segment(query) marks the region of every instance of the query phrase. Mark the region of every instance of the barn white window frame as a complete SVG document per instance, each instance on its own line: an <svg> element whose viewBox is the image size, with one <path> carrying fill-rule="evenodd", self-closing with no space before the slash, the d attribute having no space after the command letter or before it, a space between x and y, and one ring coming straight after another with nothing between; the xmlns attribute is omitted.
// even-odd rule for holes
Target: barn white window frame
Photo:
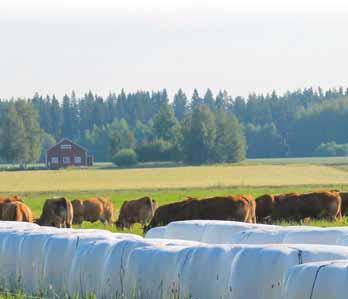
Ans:
<svg viewBox="0 0 348 299"><path fill-rule="evenodd" d="M63 156L63 164L70 164L71 162L70 163L71 159L70 161L70 156Z"/></svg>
<svg viewBox="0 0 348 299"><path fill-rule="evenodd" d="M65 148L65 150L70 149L72 149L72 145L70 144L62 144L61 143L60 148L64 150Z"/></svg>
<svg viewBox="0 0 348 299"><path fill-rule="evenodd" d="M74 164L81 164L82 163L82 159L81 156L75 156L74 159Z"/></svg>
<svg viewBox="0 0 348 299"><path fill-rule="evenodd" d="M58 164L59 162L59 158L57 157L51 157L51 163L54 164Z"/></svg>

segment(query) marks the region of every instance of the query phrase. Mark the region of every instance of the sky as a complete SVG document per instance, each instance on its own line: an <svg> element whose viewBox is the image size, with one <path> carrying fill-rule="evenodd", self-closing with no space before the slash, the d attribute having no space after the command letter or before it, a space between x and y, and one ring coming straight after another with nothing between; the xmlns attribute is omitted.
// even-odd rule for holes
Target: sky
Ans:
<svg viewBox="0 0 348 299"><path fill-rule="evenodd" d="M195 87L202 93L209 87L215 93L222 88L234 96L276 91L280 93L309 86L326 88L343 86L348 88L348 3L342 0L202 0L117 0L0 0L0 98L29 97L36 92L44 95L55 94L60 97L73 90L79 95L89 90L105 96L110 92L119 92L123 87L126 91L167 89L171 96L180 87L190 95Z"/></svg>

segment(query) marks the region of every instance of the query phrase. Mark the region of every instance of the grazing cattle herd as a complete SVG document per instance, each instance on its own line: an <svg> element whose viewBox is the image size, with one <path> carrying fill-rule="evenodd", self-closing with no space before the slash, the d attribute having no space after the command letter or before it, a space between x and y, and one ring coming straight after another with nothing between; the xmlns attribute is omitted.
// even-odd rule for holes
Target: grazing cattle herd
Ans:
<svg viewBox="0 0 348 299"><path fill-rule="evenodd" d="M220 196L201 199L189 197L184 200L167 204L157 207L156 201L147 196L139 199L124 201L120 209L118 220L113 223L114 208L112 203L109 199L102 197L91 198L82 200L78 199L71 201L64 197L47 199L44 204L41 215L38 219L34 219L32 211L18 195L10 196L0 195L0 220L34 222L43 226L65 227L69 228L74 224L81 225L83 221L95 222L99 221L110 224L114 223L119 229L129 228L136 223L142 224L145 231L158 226L166 225L172 221L189 220L226 220L253 223L271 223L277 221L294 221L299 222L309 218L334 220L348 214L348 192L340 192L336 190L328 190L303 193L291 193L275 195L268 194L255 198L250 195L242 195Z"/></svg>

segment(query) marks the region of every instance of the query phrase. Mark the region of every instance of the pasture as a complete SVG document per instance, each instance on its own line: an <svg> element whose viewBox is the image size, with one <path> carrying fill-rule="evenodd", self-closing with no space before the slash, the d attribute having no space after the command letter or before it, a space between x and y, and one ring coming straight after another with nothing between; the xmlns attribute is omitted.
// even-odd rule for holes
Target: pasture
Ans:
<svg viewBox="0 0 348 299"><path fill-rule="evenodd" d="M70 169L55 171L38 170L34 171L18 171L0 172L0 193L20 194L32 209L35 217L39 217L45 199L56 196L62 195L72 199L99 196L106 196L112 200L116 211L116 217L124 200L134 199L147 195L153 197L160 205L184 199L188 196L201 198L218 195L249 193L256 197L266 193L304 192L313 190L333 188L332 189L348 190L348 172L346 168L348 158L305 158L303 159L272 159L248 160L242 164L216 166L141 168L124 169L110 168L104 164L99 167L88 169ZM309 224L321 226L346 225L346 221L338 223L332 223L324 221L314 221ZM101 223L84 223L82 227L95 228L105 228ZM137 225L132 231L141 235L142 231ZM115 231L115 226L105 226L110 230Z"/></svg>

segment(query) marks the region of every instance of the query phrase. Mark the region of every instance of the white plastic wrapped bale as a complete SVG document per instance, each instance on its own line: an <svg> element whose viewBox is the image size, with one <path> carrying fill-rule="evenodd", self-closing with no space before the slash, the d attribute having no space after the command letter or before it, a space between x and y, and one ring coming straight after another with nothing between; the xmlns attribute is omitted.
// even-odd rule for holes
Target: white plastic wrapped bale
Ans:
<svg viewBox="0 0 348 299"><path fill-rule="evenodd" d="M48 286L44 284L42 273L43 273L44 259L45 254L44 250L45 244L51 237L59 235L66 236L72 233L70 230L60 230L53 228L51 229L45 229L26 233L21 237L21 241L17 251L17 267L16 274L20 281L19 281L23 290L27 294L38 294L38 293L46 290Z"/></svg>
<svg viewBox="0 0 348 299"><path fill-rule="evenodd" d="M216 246L203 246L189 249L185 264L179 269L178 277L180 277L179 290L180 298L198 298L202 299L215 298L230 298L231 289L229 287L229 281L233 262L237 254L246 247L250 247L247 245L218 245Z"/></svg>
<svg viewBox="0 0 348 299"><path fill-rule="evenodd" d="M17 249L21 240L21 235L23 235L23 232L17 231L12 231L0 230L0 281L1 289L8 291L12 291L16 288L17 284L16 267L16 261Z"/></svg>
<svg viewBox="0 0 348 299"><path fill-rule="evenodd" d="M337 245L346 246L348 246L348 230L347 228L347 233L341 235L337 241Z"/></svg>
<svg viewBox="0 0 348 299"><path fill-rule="evenodd" d="M87 247L88 249L92 243L93 244L101 240L115 240L127 238L130 239L142 239L141 237L127 234L114 234L107 231L99 230L74 230L68 235L59 235L53 236L49 239L47 241L43 250L44 254L43 280L45 285L49 287L47 291L49 296L58 295L63 296L67 294L68 292L69 283L74 259L78 258L77 251L81 248ZM79 285L75 286L70 286L74 292L75 288L79 290Z"/></svg>
<svg viewBox="0 0 348 299"><path fill-rule="evenodd" d="M145 237L147 238L155 236L159 238L176 239L199 241L209 243L228 243L227 240L233 239L234 235L240 232L252 229L267 229L272 230L281 228L279 226L259 224L253 224L240 222L230 221L208 220L192 220L188 221L178 221L169 223L168 225L164 227L165 231L163 234L163 228L155 228L148 231ZM157 229L159 230L154 232L151 231Z"/></svg>
<svg viewBox="0 0 348 299"><path fill-rule="evenodd" d="M0 230L6 229L19 228L39 228L39 225L38 225L34 223L25 222L9 221L0 221Z"/></svg>
<svg viewBox="0 0 348 299"><path fill-rule="evenodd" d="M129 275L128 260L133 251L138 248L145 248L149 246L155 246L156 248L160 248L168 246L191 246L198 245L198 242L193 242L177 240L144 239L142 240L124 240L115 244L106 257L104 261L104 266L101 272L103 276L102 279L102 286L97 293L97 298L128 298L125 294L131 294L137 281L129 280Z"/></svg>
<svg viewBox="0 0 348 299"><path fill-rule="evenodd" d="M71 264L68 285L68 294L73 297L77 296L86 298L88 295L95 294L102 286L101 280L104 261L109 252L115 243L120 242L120 240L115 240L111 239L109 240L102 240L80 246L75 252L73 260Z"/></svg>
<svg viewBox="0 0 348 299"><path fill-rule="evenodd" d="M229 281L232 263L238 252L249 245L222 245L212 246L208 245L192 246L175 246L154 247L143 247L135 249L129 257L127 265L126 279L125 280L126 298L201 298L230 298Z"/></svg>
<svg viewBox="0 0 348 299"><path fill-rule="evenodd" d="M344 260L342 261L328 261L305 264L290 268L286 275L284 280L285 282L282 292L282 299L347 299L348 287L347 281L348 277L348 260Z"/></svg>
<svg viewBox="0 0 348 299"><path fill-rule="evenodd" d="M348 233L348 229L343 227L338 228L313 228L305 230L301 229L294 231L289 230L284 239L284 243L288 243L295 244L293 243L310 244L336 245L340 244L340 239Z"/></svg>
<svg viewBox="0 0 348 299"><path fill-rule="evenodd" d="M231 298L238 299L252 298L256 299L277 299L281 298L281 290L283 286L283 279L286 272L292 267L299 264L320 261L344 259L348 259L348 248L340 246L312 245L270 245L268 246L262 246L246 248L240 251L233 262L229 285L231 289Z"/></svg>
<svg viewBox="0 0 348 299"><path fill-rule="evenodd" d="M348 231L346 228L326 228L308 227L304 226L302 227L288 227L277 230L254 229L237 233L234 238L233 243L242 244L310 244L333 245L343 245L342 238L346 238Z"/></svg>
<svg viewBox="0 0 348 299"><path fill-rule="evenodd" d="M23 261L20 255L23 240L28 236L37 232L31 229L26 230L9 230L11 231L0 230L0 244L1 242L0 251L0 279L2 288L8 290L13 291L22 286L22 280L21 271L20 265ZM46 233L49 230L43 229Z"/></svg>
<svg viewBox="0 0 348 299"><path fill-rule="evenodd" d="M148 238L153 239L158 238L162 239L165 238L165 234L166 228L165 226L159 226L161 227L156 227L151 229L145 234L145 238Z"/></svg>
<svg viewBox="0 0 348 299"><path fill-rule="evenodd" d="M150 298L154 299L161 298L179 298L180 272L180 268L185 267L185 261L192 251L192 247L182 246L157 246L153 247L141 247L132 251L128 260L126 268L124 283L124 298Z"/></svg>

